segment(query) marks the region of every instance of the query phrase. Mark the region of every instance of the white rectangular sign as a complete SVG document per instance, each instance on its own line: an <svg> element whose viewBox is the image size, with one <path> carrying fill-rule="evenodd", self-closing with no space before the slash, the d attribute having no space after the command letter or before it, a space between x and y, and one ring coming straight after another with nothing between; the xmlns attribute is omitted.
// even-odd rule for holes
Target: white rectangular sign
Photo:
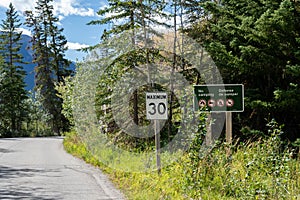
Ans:
<svg viewBox="0 0 300 200"><path fill-rule="evenodd" d="M146 115L147 119L151 120L154 119L168 119L168 98L167 93L163 92L147 92L146 95Z"/></svg>

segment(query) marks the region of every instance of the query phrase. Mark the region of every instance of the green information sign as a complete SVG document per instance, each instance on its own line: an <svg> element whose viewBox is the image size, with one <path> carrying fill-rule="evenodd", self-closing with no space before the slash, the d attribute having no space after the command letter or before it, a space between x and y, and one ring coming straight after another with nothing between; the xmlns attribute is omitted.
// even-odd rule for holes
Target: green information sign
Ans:
<svg viewBox="0 0 300 200"><path fill-rule="evenodd" d="M244 112L244 88L242 84L218 84L214 85L194 85L194 109L199 110L213 112Z"/></svg>

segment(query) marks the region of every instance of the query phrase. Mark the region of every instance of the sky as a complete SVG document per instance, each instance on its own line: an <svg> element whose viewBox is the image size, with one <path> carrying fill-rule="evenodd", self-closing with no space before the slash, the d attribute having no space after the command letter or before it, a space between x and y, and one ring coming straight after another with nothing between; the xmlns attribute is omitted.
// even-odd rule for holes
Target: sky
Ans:
<svg viewBox="0 0 300 200"><path fill-rule="evenodd" d="M98 25L86 25L89 21L100 19L96 13L107 4L106 0L53 0L54 12L55 16L59 18L59 22L58 25L65 29L63 33L66 37L68 42L68 47L69 49L66 53L66 58L75 61L81 61L87 54L76 50L78 49L89 46L99 43L102 32L105 27ZM11 2L15 8L19 15L21 22L24 22L23 12L26 10L33 10L36 4L36 0L0 0L0 24L6 17L5 11L7 11L9 3ZM30 32L26 26L22 27L23 34L30 35Z"/></svg>

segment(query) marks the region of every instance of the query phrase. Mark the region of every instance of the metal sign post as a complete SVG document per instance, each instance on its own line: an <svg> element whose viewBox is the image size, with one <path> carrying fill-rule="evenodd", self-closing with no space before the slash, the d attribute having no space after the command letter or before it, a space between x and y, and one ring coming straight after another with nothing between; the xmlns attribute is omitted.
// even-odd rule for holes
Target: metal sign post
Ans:
<svg viewBox="0 0 300 200"><path fill-rule="evenodd" d="M160 135L159 131L160 129L160 125L158 120L154 120L154 126L155 134L155 138L156 154L156 164L159 176L161 173L161 167L160 152Z"/></svg>
<svg viewBox="0 0 300 200"><path fill-rule="evenodd" d="M206 131L205 144L208 146L212 145L212 118L211 113L209 113L207 114L206 125Z"/></svg>
<svg viewBox="0 0 300 200"><path fill-rule="evenodd" d="M146 115L147 119L152 120L154 120L155 141L156 151L156 163L159 176L161 173L161 169L160 148L160 127L159 120L164 120L168 119L168 103L167 105L168 98L167 93L163 92L147 92L146 95Z"/></svg>
<svg viewBox="0 0 300 200"><path fill-rule="evenodd" d="M230 112L226 112L226 139L227 143L231 144L232 142L232 113Z"/></svg>
<svg viewBox="0 0 300 200"><path fill-rule="evenodd" d="M226 112L226 141L228 145L231 145L232 141L232 112ZM228 154L226 155L230 155L231 153L230 146L229 146L226 153Z"/></svg>

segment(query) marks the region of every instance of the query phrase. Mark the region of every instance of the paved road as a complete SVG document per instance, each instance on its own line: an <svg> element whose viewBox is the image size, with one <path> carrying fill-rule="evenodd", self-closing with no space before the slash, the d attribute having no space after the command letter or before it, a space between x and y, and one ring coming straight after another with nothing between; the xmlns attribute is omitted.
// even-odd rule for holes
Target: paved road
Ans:
<svg viewBox="0 0 300 200"><path fill-rule="evenodd" d="M71 200L107 200L114 199L118 200L123 199L123 195L111 184L106 176L102 174L99 170L68 154L63 149L62 142L62 138L17 138L15 139L0 139L0 200L5 199L14 200L19 199L48 200L58 200L62 199Z"/></svg>

